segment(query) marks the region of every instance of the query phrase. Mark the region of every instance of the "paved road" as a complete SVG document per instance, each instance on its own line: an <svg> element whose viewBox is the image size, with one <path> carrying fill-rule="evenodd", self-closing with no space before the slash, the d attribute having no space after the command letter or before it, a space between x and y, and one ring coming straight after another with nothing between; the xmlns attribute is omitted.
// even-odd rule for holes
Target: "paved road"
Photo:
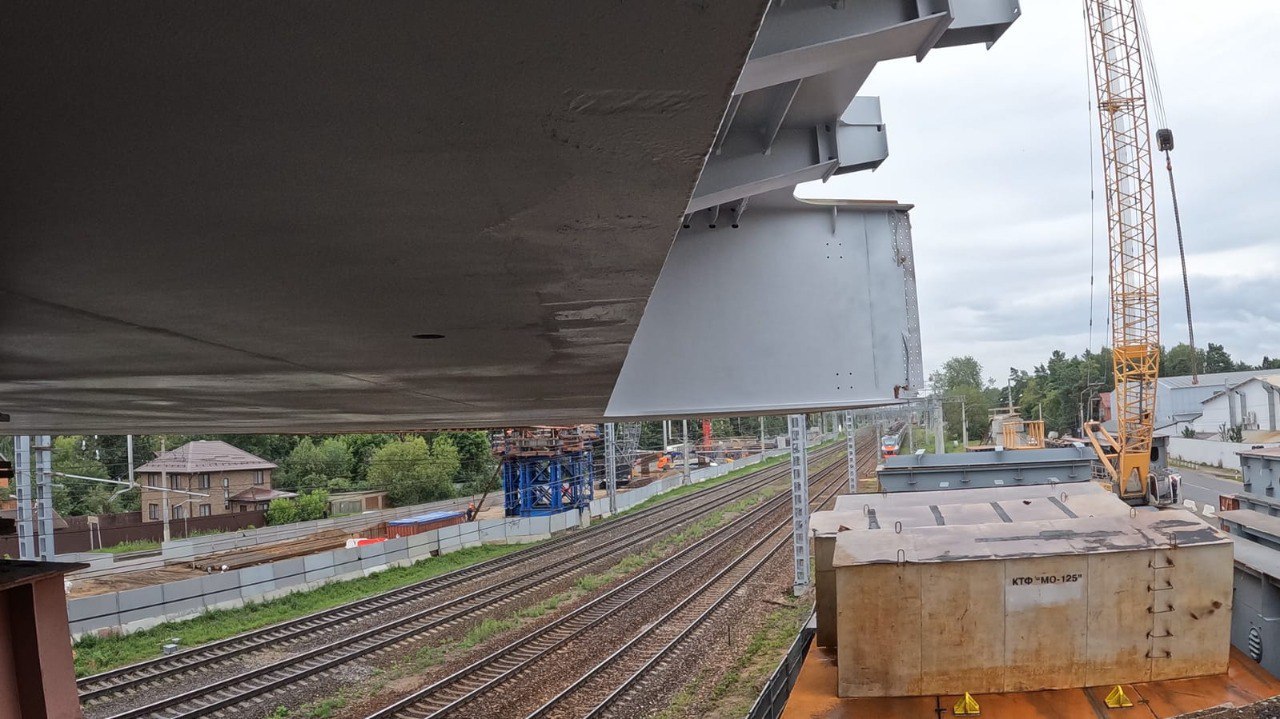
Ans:
<svg viewBox="0 0 1280 719"><path fill-rule="evenodd" d="M1243 487L1241 482L1224 479L1199 471L1177 467L1172 469L1181 475L1181 491L1183 499L1193 501L1197 504L1196 512L1206 517L1204 508L1205 504L1217 511L1219 495L1242 493Z"/></svg>

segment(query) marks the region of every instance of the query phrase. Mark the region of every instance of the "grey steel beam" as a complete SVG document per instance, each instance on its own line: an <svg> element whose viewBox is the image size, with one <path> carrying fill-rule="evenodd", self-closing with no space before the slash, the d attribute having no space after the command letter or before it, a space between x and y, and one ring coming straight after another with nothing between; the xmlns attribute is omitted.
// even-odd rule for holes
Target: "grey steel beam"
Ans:
<svg viewBox="0 0 1280 719"><path fill-rule="evenodd" d="M766 18L735 89L740 94L791 81L835 71L856 64L870 64L894 58L915 56L920 57L941 38L953 19L948 12L940 12L924 17L910 18L901 13L866 13L862 3L851 2L834 9L830 4L812 5L788 12L785 6L774 8Z"/></svg>
<svg viewBox="0 0 1280 719"><path fill-rule="evenodd" d="M936 43L935 47L948 47L982 43L989 47L996 42L1020 15L1020 3L1016 0L918 0L922 12L949 11L954 19Z"/></svg>
<svg viewBox="0 0 1280 719"><path fill-rule="evenodd" d="M756 129L730 131L718 153L710 158L685 212L692 213L808 181L828 178L833 175L876 168L888 157L887 141L881 117L879 97L856 98L841 118L814 127L791 129L766 129L763 134Z"/></svg>
<svg viewBox="0 0 1280 719"><path fill-rule="evenodd" d="M797 596L803 593L810 583L809 502L807 463L807 432L805 414L788 414L788 440L790 445L793 534L793 548L794 576L793 591Z"/></svg>
<svg viewBox="0 0 1280 719"><path fill-rule="evenodd" d="M794 199L789 188L756 198L737 229L722 222L712 228L701 213L678 235L646 308L605 414L612 421L650 417L729 415L830 410L879 405L909 399L924 385L907 206L886 203L804 202ZM777 296L813 287L824 287L824 300L807 305L804 312L794 312ZM733 358L729 363L706 363L708 353ZM792 372L777 372L779 366L792 367Z"/></svg>

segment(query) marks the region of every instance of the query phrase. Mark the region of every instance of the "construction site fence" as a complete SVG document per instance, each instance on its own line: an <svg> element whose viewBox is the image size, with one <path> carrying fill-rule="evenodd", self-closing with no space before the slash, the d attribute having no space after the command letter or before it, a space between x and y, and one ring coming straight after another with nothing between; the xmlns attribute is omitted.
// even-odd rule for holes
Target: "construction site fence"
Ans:
<svg viewBox="0 0 1280 719"><path fill-rule="evenodd" d="M1239 453L1260 447L1275 447L1276 443L1255 444L1237 443L1181 437L1170 437L1168 443L1168 454L1170 459L1187 463L1219 467L1239 472L1241 468Z"/></svg>
<svg viewBox="0 0 1280 719"><path fill-rule="evenodd" d="M798 677L816 632L815 616L811 615L784 658L767 681L746 719L777 719L781 717L792 689Z"/></svg>
<svg viewBox="0 0 1280 719"><path fill-rule="evenodd" d="M163 521L143 521L141 511L98 515L96 528L92 527L88 516L63 516L67 527L54 530L54 545L58 554L86 553L97 547L109 547L125 542L160 542L163 538ZM264 511L251 511L238 513L170 520L171 537L185 537L189 534L204 533L224 533L264 526L266 522ZM14 533L0 536L0 555L19 556L18 535Z"/></svg>
<svg viewBox="0 0 1280 719"><path fill-rule="evenodd" d="M307 537L326 531L335 531L347 534L362 534L379 527L388 521L445 509L463 509L472 498L465 497L357 514L270 526L265 526L264 512L247 513L259 518L255 527L217 534L209 534L172 540L163 544L157 556L120 561L119 557L100 553L64 555L62 545L56 544L59 560L87 562L91 565L89 569L74 574L71 579L103 576L108 574L137 571L190 561L196 558L224 552L243 550ZM170 525L175 528L185 520L172 520Z"/></svg>
<svg viewBox="0 0 1280 719"><path fill-rule="evenodd" d="M426 558L485 544L516 544L542 540L572 528L588 526L592 518L609 515L608 497L593 500L587 508L547 516L482 519L383 542L313 554L151 586L69 599L68 616L73 637L89 633L127 633L153 627L163 622L187 619L213 609L229 609L319 587L327 583L362 577L394 567L407 566ZM681 476L677 475L617 494L617 507L620 512L684 484ZM199 537L167 544L165 558L171 565L195 559L201 548L219 552L217 537ZM731 463L690 472L690 483L702 482L763 460L759 454ZM336 528L342 519L313 522L311 533L328 526ZM787 448L764 453L764 458L787 453ZM404 509L404 515L422 512L422 507Z"/></svg>

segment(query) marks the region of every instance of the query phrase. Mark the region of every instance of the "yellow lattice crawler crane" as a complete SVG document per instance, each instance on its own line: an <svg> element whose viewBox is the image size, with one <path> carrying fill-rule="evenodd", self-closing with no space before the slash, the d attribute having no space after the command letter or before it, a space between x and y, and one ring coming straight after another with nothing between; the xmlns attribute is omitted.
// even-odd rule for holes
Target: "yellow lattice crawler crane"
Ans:
<svg viewBox="0 0 1280 719"><path fill-rule="evenodd" d="M1131 503L1169 504L1175 500L1166 478L1152 478L1151 455L1156 382L1160 358L1157 256L1153 177L1137 0L1085 0L1101 137L1108 230L1112 351L1115 380L1114 407L1119 429L1114 437L1094 421L1084 428L1121 498Z"/></svg>

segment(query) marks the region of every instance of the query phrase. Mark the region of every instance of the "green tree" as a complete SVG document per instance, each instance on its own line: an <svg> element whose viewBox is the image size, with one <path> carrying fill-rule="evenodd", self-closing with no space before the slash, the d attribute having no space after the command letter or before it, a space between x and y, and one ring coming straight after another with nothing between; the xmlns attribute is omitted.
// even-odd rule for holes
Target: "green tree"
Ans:
<svg viewBox="0 0 1280 719"><path fill-rule="evenodd" d="M272 483L278 488L294 491L329 487L330 480L350 479L351 474L352 456L347 444L336 438L327 438L318 443L307 437L299 441L281 462Z"/></svg>
<svg viewBox="0 0 1280 719"><path fill-rule="evenodd" d="M112 498L113 491L105 484L83 479L54 475L54 507L57 512L64 515L100 514L116 511ZM52 461L54 472L85 477L108 478L108 473L102 462L95 457L96 449L85 437L73 435L55 437L53 442Z"/></svg>
<svg viewBox="0 0 1280 719"><path fill-rule="evenodd" d="M454 478L454 483L464 487L483 486L488 478L493 475L497 463L492 451L487 432L470 432L446 433L438 436L448 439L455 447L459 458L459 468Z"/></svg>
<svg viewBox="0 0 1280 719"><path fill-rule="evenodd" d="M1237 369L1236 363L1232 359L1230 355L1225 349L1223 345L1208 343L1205 355L1204 373L1212 373L1229 372Z"/></svg>
<svg viewBox="0 0 1280 719"><path fill-rule="evenodd" d="M298 517L297 521L307 521L321 519L325 517L328 511L329 493L324 490L315 490L300 495L295 501L297 508Z"/></svg>
<svg viewBox="0 0 1280 719"><path fill-rule="evenodd" d="M1207 361L1206 354L1203 349L1199 349L1193 354L1189 345L1185 343L1179 343L1162 355L1160 370L1160 376L1183 376L1190 375L1194 372L1204 372Z"/></svg>
<svg viewBox="0 0 1280 719"><path fill-rule="evenodd" d="M447 437L437 436L430 445L420 436L388 443L377 449L370 458L367 474L369 484L387 492L390 503L395 507L450 498L454 496L453 479L460 466L458 451Z"/></svg>
<svg viewBox="0 0 1280 719"><path fill-rule="evenodd" d="M947 393L943 408L947 439L960 440L962 431L967 428L968 434L967 441L981 440L986 433L988 426L988 413L990 403L985 393L977 387L961 385Z"/></svg>
<svg viewBox="0 0 1280 719"><path fill-rule="evenodd" d="M353 459L352 483L357 486L361 486L366 483L369 462L373 454L380 448L386 444L396 440L396 436L389 434L350 434L341 436L340 439L346 444Z"/></svg>
<svg viewBox="0 0 1280 719"><path fill-rule="evenodd" d="M967 425L969 436L966 440L980 439L986 434L988 411L991 405L988 394L984 391L985 383L981 364L971 356L949 358L941 368L930 375L929 382L933 393L944 398L943 411L947 439L960 440L962 432Z"/></svg>
<svg viewBox="0 0 1280 719"><path fill-rule="evenodd" d="M298 503L292 499L284 498L279 498L271 501L266 512L266 520L268 525L277 525L293 523L299 521L299 510Z"/></svg>
<svg viewBox="0 0 1280 719"><path fill-rule="evenodd" d="M932 373L929 378L929 383L934 394L946 395L953 389L964 386L982 389L985 385L981 366L976 359L971 356L963 356L950 358L943 364L942 368Z"/></svg>

